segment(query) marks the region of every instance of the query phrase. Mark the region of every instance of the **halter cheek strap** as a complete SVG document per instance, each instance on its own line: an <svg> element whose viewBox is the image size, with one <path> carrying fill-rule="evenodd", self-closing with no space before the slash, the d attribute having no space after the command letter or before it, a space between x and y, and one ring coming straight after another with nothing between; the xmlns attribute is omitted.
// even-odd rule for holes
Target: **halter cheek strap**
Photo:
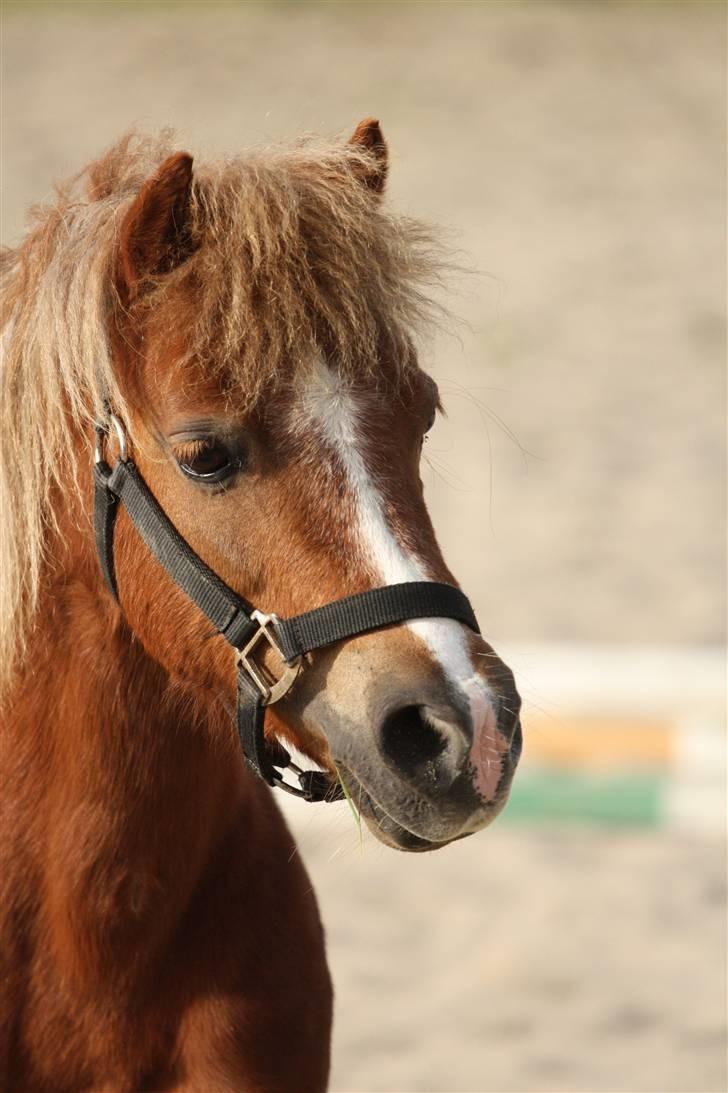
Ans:
<svg viewBox="0 0 728 1093"><path fill-rule="evenodd" d="M301 771L279 743L270 744L264 736L264 709L286 695L304 666L304 654L372 630L420 617L441 617L453 619L479 632L469 599L455 586L434 582L409 582L376 588L326 604L322 607L282 620L254 609L209 568L182 537L158 503L134 463L127 458L124 435L115 417L110 418L120 440L120 456L112 469L103 456L108 426L98 425L95 467L95 534L100 565L111 592L119 600L114 562L114 526L120 504L124 505L141 538L164 569L237 652L237 728L244 756L251 768L271 786L276 786L309 801L338 800L344 795L340 784L323 771ZM285 667L281 677L272 678L255 657L265 643L273 647ZM287 768L298 778L299 787L286 782L279 771Z"/></svg>

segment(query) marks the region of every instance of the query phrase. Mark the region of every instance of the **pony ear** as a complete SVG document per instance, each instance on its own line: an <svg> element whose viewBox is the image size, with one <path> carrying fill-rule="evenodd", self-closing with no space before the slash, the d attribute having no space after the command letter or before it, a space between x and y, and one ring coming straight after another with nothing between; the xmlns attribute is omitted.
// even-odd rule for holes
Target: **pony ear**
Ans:
<svg viewBox="0 0 728 1093"><path fill-rule="evenodd" d="M137 197L125 216L121 226L119 250L119 273L130 294L134 294L146 279L171 271L188 257L192 250L188 233L189 201L192 178L192 156L183 151L166 158L155 174L144 183Z"/></svg>
<svg viewBox="0 0 728 1093"><path fill-rule="evenodd" d="M384 192L388 169L388 155L387 146L383 136L379 121L373 118L366 118L359 123L350 139L349 144L369 153L371 161L371 168L362 172L362 179L367 188L376 195L380 195Z"/></svg>

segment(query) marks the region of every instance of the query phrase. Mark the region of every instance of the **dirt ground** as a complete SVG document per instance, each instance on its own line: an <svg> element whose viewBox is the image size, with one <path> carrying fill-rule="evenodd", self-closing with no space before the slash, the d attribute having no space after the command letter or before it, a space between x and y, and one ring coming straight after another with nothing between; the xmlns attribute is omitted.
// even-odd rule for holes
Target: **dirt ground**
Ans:
<svg viewBox="0 0 728 1093"><path fill-rule="evenodd" d="M473 600L489 641L605 643L615 647L716 644L724 632L725 278L725 7L719 3L455 2L444 3L6 3L2 9L2 241L18 239L25 208L132 125L177 128L181 144L201 156L310 132L346 132L364 115L379 115L392 153L390 200L406 212L442 223L477 275L463 279L452 305L464 322L422 353L449 410L427 446L426 488L446 557ZM726 1089L724 851L718 839L656 831L632 832L514 828L504 824L433 856L400 856L359 837L345 806L292 814L323 909L338 997L332 1087L336 1092L705 1093Z"/></svg>
<svg viewBox="0 0 728 1093"><path fill-rule="evenodd" d="M430 1093L722 1093L725 1089L725 858L714 842L656 832L516 829L504 823L435 855L407 856L388 851L366 834L361 838L345 805L330 806L335 815L287 806L317 891L328 932L329 956L337 992L332 1089L337 1093Z"/></svg>

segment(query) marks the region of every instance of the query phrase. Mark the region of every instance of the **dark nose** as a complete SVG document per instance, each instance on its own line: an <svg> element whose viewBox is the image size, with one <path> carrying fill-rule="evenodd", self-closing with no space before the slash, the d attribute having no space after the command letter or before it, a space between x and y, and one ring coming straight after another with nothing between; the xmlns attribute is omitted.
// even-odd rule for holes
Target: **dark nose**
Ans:
<svg viewBox="0 0 728 1093"><path fill-rule="evenodd" d="M391 711L385 718L378 731L379 749L385 761L399 775L428 795L438 795L446 792L462 770L472 741L472 730L460 721L454 712L436 709L426 705L407 705Z"/></svg>

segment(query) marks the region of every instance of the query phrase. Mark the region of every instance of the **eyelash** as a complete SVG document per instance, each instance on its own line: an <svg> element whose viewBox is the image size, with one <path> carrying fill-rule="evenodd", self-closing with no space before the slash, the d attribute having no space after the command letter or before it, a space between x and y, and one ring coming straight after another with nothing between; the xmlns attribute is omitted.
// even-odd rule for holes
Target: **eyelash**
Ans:
<svg viewBox="0 0 728 1093"><path fill-rule="evenodd" d="M206 483L216 483L224 480L240 467L240 460L234 460L226 446L221 442L212 438L193 440L175 445L174 454L182 472L188 477L194 481ZM201 460L204 468L204 456L209 456L211 470L200 469L199 465ZM198 469L193 465L198 462Z"/></svg>

